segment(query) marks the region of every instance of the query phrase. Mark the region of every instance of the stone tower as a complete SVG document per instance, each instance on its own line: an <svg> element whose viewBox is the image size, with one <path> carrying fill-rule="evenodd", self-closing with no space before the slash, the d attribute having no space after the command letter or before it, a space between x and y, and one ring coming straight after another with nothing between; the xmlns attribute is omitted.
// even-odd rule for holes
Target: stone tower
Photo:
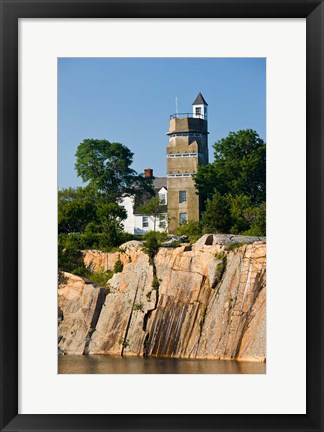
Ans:
<svg viewBox="0 0 324 432"><path fill-rule="evenodd" d="M173 234L177 227L187 221L198 221L201 213L201 201L196 192L193 176L197 171L198 164L208 164L208 158L207 103L200 92L192 105L192 113L174 114L170 116L169 130L167 134L169 137L169 142L167 146L167 177L168 199L167 205L168 213L168 231Z"/></svg>

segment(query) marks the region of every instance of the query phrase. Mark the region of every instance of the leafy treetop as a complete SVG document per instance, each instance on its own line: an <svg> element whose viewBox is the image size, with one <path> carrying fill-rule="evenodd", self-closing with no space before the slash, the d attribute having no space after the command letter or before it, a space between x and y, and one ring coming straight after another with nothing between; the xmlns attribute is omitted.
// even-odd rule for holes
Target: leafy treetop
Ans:
<svg viewBox="0 0 324 432"><path fill-rule="evenodd" d="M222 195L230 192L232 195L243 194L248 196L252 203L260 203L265 201L266 197L266 146L264 142L255 131L249 129L236 132L230 132L226 138L220 140L214 144L214 155L215 159L213 163L206 165L200 165L195 179L196 186L200 194L206 198L212 198L215 189Z"/></svg>
<svg viewBox="0 0 324 432"><path fill-rule="evenodd" d="M213 163L198 166L198 171L195 177L196 187L205 204L205 210L202 215L201 226L202 232L212 232L240 234L262 236L266 234L266 146L264 142L255 131L249 129L231 133L225 138L220 140L214 144L214 153L215 159Z"/></svg>
<svg viewBox="0 0 324 432"><path fill-rule="evenodd" d="M133 160L133 153L124 145L120 143L111 143L107 140L89 139L85 139L78 147L76 154L76 159L75 168L78 175L85 182L89 182L89 186L103 195L108 202L118 202L124 197L143 193L143 191L149 191L153 195L152 182L143 176L136 173L131 167Z"/></svg>

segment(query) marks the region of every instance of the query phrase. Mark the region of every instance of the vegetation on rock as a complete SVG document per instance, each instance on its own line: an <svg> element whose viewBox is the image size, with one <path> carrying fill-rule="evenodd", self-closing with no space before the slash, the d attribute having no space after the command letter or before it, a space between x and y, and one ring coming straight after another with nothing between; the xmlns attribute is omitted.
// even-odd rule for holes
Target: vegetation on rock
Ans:
<svg viewBox="0 0 324 432"><path fill-rule="evenodd" d="M179 227L177 228L176 233L179 236L187 236L190 242L191 243L195 243L202 235L203 231L203 227L201 223L202 222L198 222L188 221L187 222L183 224Z"/></svg>
<svg viewBox="0 0 324 432"><path fill-rule="evenodd" d="M221 279L226 269L227 261L227 256L225 252L223 251L221 251L217 253L216 252L215 257L219 262L216 267L216 269L214 279L214 283L218 283Z"/></svg>
<svg viewBox="0 0 324 432"><path fill-rule="evenodd" d="M114 265L114 270L113 268L114 273L117 273L122 272L123 268L123 265L120 259L120 255L119 254L118 259Z"/></svg>
<svg viewBox="0 0 324 432"><path fill-rule="evenodd" d="M152 283L152 289L154 290L158 290L159 286L160 286L160 282L157 276L155 275L154 275Z"/></svg>
<svg viewBox="0 0 324 432"><path fill-rule="evenodd" d="M226 244L225 250L228 251L232 251L242 246L244 244L239 242L233 242L235 243L231 243L227 245Z"/></svg>
<svg viewBox="0 0 324 432"><path fill-rule="evenodd" d="M143 304L139 303L141 304L137 304L135 303L133 307L134 312L135 311L139 311L144 312L144 308Z"/></svg>
<svg viewBox="0 0 324 432"><path fill-rule="evenodd" d="M166 237L166 234L164 233L153 231L149 231L151 232L146 233L143 238L144 240L144 244L143 251L148 254L150 261L151 265L154 261L154 258Z"/></svg>

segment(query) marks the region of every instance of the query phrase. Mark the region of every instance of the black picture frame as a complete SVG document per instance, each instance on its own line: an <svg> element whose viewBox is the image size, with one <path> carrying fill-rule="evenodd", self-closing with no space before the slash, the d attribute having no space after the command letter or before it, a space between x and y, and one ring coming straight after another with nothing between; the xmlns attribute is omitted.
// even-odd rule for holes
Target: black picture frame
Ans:
<svg viewBox="0 0 324 432"><path fill-rule="evenodd" d="M132 1L50 0L35 1L29 0L0 0L1 14L1 95L0 198L0 217L1 337L1 431L142 431L315 431L324 431L323 398L323 348L324 344L323 329L323 214L324 110L324 6L322 1L314 0L236 0L168 1L136 0ZM307 252L307 414L303 415L82 415L23 415L18 412L18 206L18 18L166 18L307 18Z"/></svg>

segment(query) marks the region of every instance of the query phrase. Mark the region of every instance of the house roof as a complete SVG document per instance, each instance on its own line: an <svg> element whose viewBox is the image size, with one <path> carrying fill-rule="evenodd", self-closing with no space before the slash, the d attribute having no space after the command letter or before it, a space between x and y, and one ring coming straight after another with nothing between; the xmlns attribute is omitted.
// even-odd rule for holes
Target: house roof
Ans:
<svg viewBox="0 0 324 432"><path fill-rule="evenodd" d="M165 187L167 190L167 177L155 177L153 180L153 187L154 189L159 191L162 187Z"/></svg>
<svg viewBox="0 0 324 432"><path fill-rule="evenodd" d="M201 93L199 91L199 93L196 98L192 105L208 105Z"/></svg>

